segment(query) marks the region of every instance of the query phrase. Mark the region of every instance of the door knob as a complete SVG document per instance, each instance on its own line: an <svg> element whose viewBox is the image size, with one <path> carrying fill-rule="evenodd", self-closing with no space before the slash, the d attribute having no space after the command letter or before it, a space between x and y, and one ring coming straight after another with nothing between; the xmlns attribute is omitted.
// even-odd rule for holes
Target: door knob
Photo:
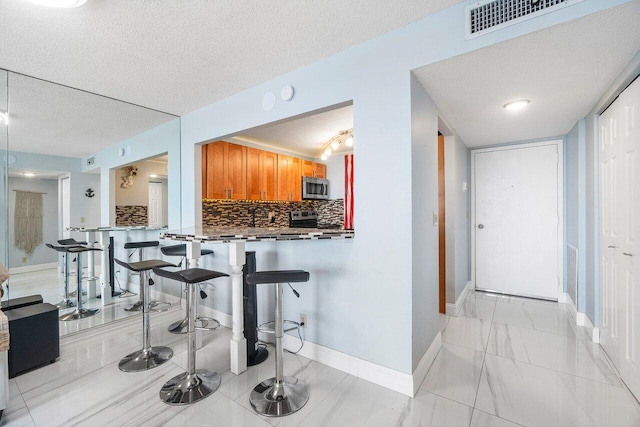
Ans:
<svg viewBox="0 0 640 427"><path fill-rule="evenodd" d="M484 227L484 225L483 224L479 224L478 227L479 229L483 229Z"/></svg>

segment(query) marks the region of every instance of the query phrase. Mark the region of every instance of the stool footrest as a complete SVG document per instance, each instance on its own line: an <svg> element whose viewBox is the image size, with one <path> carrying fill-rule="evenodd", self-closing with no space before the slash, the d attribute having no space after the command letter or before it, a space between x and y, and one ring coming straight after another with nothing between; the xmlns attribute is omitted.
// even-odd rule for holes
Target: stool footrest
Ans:
<svg viewBox="0 0 640 427"><path fill-rule="evenodd" d="M270 322L266 322L258 326L258 332L262 333L271 334L275 334L275 330L274 326L270 326L276 322L272 321ZM290 320L283 320L284 325L292 325L291 327L283 329L283 332L288 332L299 329L301 327L300 323Z"/></svg>

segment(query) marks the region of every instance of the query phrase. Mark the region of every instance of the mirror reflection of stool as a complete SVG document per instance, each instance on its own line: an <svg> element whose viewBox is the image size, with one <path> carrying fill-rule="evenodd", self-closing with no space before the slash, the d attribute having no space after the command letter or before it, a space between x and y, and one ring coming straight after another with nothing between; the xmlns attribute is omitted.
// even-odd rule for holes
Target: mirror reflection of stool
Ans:
<svg viewBox="0 0 640 427"><path fill-rule="evenodd" d="M88 246L88 242L84 241L78 241L73 238L69 238L65 239L61 239L57 241L59 245L64 246L70 247L75 246ZM75 258L73 261L67 261L68 253L62 256L65 260L65 269L70 268L71 262L75 262ZM75 290L69 292L69 297L75 297L77 291ZM87 295L87 291L83 291L83 296ZM69 277L73 276L72 275L69 269ZM67 274L65 270L65 275ZM75 302L74 305L75 308Z"/></svg>
<svg viewBox="0 0 640 427"><path fill-rule="evenodd" d="M143 256L145 248L155 247L159 246L159 241L143 241L141 242L128 242L124 244L124 249L131 249L138 250L138 262L143 262ZM139 300L131 306L123 310L127 311L142 311L143 305L143 300L141 295ZM151 308L153 309L159 306L165 306L165 310L166 309L171 306L171 303L166 302L150 301L149 303ZM140 273L140 293L142 294L142 289L143 275L144 274ZM132 252L129 256L133 255Z"/></svg>
<svg viewBox="0 0 640 427"><path fill-rule="evenodd" d="M76 307L76 303L70 299L71 295L69 289L69 278L70 260L68 250L71 246L55 246L51 244L47 243L46 246L54 250L63 254L65 264L64 271L64 293L63 300L56 305L58 308L63 309L72 308Z"/></svg>
<svg viewBox="0 0 640 427"><path fill-rule="evenodd" d="M161 260L150 260L139 262L127 263L114 258L116 263L131 271L140 273L141 279L141 303L143 315L143 348L127 355L119 363L119 370L126 372L136 372L148 370L156 367L168 361L173 356L173 349L162 346L156 346L152 347L150 341L150 287L153 283L150 276L150 271L155 267L159 267L176 266Z"/></svg>
<svg viewBox="0 0 640 427"><path fill-rule="evenodd" d="M302 270L285 270L281 271L265 271L248 274L246 278L247 284L251 285L275 283L276 303L274 328L272 332L275 334L275 354L276 376L263 381L254 387L250 395L250 402L257 414L276 417L288 415L297 411L307 403L309 396L308 386L294 377L285 377L283 371L283 349L282 340L284 332L283 309L283 283L304 282L309 281L309 273ZM295 324L299 326L296 322L287 322ZM264 329L258 330L265 333Z"/></svg>
<svg viewBox="0 0 640 427"><path fill-rule="evenodd" d="M196 330L210 330L217 329L221 324L215 319L207 317L197 316L197 307L196 305ZM176 245L166 246L160 248L162 253L166 256L179 256L183 258L177 266L181 266L183 260L186 256L186 244L180 244ZM183 320L177 321L169 325L168 331L175 334L183 334L187 333L188 327L189 306L187 304L185 317ZM214 254L213 250L203 249L201 251L201 256L210 255ZM208 326L211 322L215 326ZM187 263L186 267L189 267Z"/></svg>
<svg viewBox="0 0 640 427"><path fill-rule="evenodd" d="M196 284L221 277L229 277L225 273L197 268L183 270L172 272L158 268L154 268L154 272L159 276L185 283L187 288L188 329L187 333L188 355L188 371L174 377L165 383L159 393L161 400L167 404L176 405L183 405L196 402L206 397L212 393L219 387L221 380L220 376L216 371L205 369L196 369L196 335L195 331L196 309Z"/></svg>
<svg viewBox="0 0 640 427"><path fill-rule="evenodd" d="M82 253L92 251L101 251L101 249L97 248L82 246L76 246L72 247L69 247L67 255L72 254L77 254L77 272L76 277L77 281L76 300L76 308L73 312L64 314L59 317L60 320L65 321L76 320L92 316L98 313L100 309L89 309L83 308L82 303Z"/></svg>

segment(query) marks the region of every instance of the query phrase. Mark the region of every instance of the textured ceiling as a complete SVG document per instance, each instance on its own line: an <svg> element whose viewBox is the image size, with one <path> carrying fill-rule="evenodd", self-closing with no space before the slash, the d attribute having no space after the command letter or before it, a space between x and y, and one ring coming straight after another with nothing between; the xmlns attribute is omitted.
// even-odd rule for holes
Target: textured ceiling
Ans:
<svg viewBox="0 0 640 427"><path fill-rule="evenodd" d="M278 148L312 157L320 157L320 150L328 141L332 137L340 131L353 128L353 106L348 106L295 119L273 125L264 126L235 136L237 140L255 143L269 147ZM352 150L341 143L336 152L346 152Z"/></svg>
<svg viewBox="0 0 640 427"><path fill-rule="evenodd" d="M460 2L460 0L406 0L395 2L384 0L280 0L276 1L134 0L89 0L86 5L73 9L55 9L43 7L20 0L1 0L0 5L0 67L178 115L182 115L287 72L318 60Z"/></svg>
<svg viewBox="0 0 640 427"><path fill-rule="evenodd" d="M9 72L9 109L10 113L9 142L10 150L15 151L72 157L83 157L131 137L175 118L174 116L150 110L118 101Z"/></svg>
<svg viewBox="0 0 640 427"><path fill-rule="evenodd" d="M633 56L640 48L640 1L635 1L600 13L524 36L418 69L414 72L446 118L468 147L474 147L563 135L569 131L576 121L585 116ZM510 112L501 107L507 102L523 98L532 100L530 106L518 112Z"/></svg>

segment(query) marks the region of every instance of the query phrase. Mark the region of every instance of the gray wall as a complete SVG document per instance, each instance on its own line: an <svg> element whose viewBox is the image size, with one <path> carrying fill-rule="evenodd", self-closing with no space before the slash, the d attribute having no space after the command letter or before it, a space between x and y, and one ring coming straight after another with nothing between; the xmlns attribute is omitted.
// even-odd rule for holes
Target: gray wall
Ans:
<svg viewBox="0 0 640 427"><path fill-rule="evenodd" d="M470 279L469 275L470 259L469 244L470 246L469 224L470 220L469 209L469 150L457 135L445 136L445 222L446 244L446 297L447 303L455 303ZM467 192L463 191L463 182L467 182Z"/></svg>

